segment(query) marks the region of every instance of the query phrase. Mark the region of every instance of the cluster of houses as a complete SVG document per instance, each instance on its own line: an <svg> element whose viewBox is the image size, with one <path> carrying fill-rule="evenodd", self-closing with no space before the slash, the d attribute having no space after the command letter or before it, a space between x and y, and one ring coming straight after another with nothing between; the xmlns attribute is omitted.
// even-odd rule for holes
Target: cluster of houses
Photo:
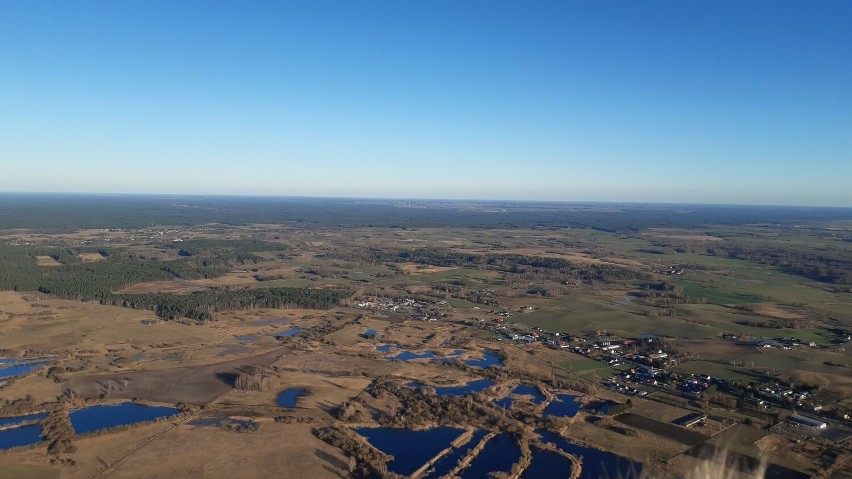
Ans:
<svg viewBox="0 0 852 479"><path fill-rule="evenodd" d="M426 321L436 321L441 318L447 316L447 309L449 305L447 301L430 302L418 300L411 298L367 297L366 297L355 304L355 307L363 309L369 309L392 313L405 314L409 315L414 319Z"/></svg>

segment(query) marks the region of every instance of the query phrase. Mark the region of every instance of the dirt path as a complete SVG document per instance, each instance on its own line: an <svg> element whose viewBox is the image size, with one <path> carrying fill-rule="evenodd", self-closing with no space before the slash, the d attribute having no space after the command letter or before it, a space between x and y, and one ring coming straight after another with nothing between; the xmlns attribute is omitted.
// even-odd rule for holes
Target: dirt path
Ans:
<svg viewBox="0 0 852 479"><path fill-rule="evenodd" d="M110 463L105 468L98 471L89 476L89 479L94 479L98 477L105 477L114 472L118 465L130 457L138 451L155 440L163 436L178 427L185 424L194 419L203 411L222 399L223 397L234 390L232 389L223 393L206 405L205 409L200 408L195 412L187 416L171 426L171 427L157 434L146 439L132 448L122 456Z"/></svg>

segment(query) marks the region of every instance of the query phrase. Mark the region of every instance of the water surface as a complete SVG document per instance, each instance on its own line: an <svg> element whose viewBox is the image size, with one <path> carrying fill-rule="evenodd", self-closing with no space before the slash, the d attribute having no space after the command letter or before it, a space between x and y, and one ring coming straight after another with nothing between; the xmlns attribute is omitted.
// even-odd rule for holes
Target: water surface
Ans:
<svg viewBox="0 0 852 479"><path fill-rule="evenodd" d="M37 443L41 441L40 435L41 431L39 425L26 425L28 426L16 427L8 429L0 430L0 450L4 450Z"/></svg>
<svg viewBox="0 0 852 479"><path fill-rule="evenodd" d="M172 407L143 405L130 402L126 402L115 405L97 405L71 411L69 417L76 434L81 435L91 432L140 422L144 422L175 415L179 413L178 409Z"/></svg>
<svg viewBox="0 0 852 479"><path fill-rule="evenodd" d="M509 434L502 433L496 436L487 442L484 448L471 462L469 466L460 472L461 479L474 479L487 478L489 473L499 471L510 472L512 465L518 461L521 455L521 450L514 438Z"/></svg>
<svg viewBox="0 0 852 479"><path fill-rule="evenodd" d="M521 479L534 479L556 477L569 477L573 465L570 459L551 451L534 448L532 452L532 459L531 463L521 475Z"/></svg>
<svg viewBox="0 0 852 479"><path fill-rule="evenodd" d="M394 456L394 460L388 463L388 470L406 476L410 475L425 464L445 448L463 432L464 430L444 426L426 430L413 430L397 428L359 428L354 431L366 438L374 447L386 453Z"/></svg>
<svg viewBox="0 0 852 479"><path fill-rule="evenodd" d="M477 430L472 433L470 441L454 449L437 461L423 477L423 479L437 479L449 473L457 464L459 460L467 455L469 451L477 445L489 431L481 430Z"/></svg>
<svg viewBox="0 0 852 479"><path fill-rule="evenodd" d="M579 410L581 405L579 401L579 397L566 394L559 394L544 410L544 416L566 417L570 418L576 415Z"/></svg>
<svg viewBox="0 0 852 479"><path fill-rule="evenodd" d="M0 418L0 429L7 427L17 426L24 423L41 421L43 419L47 417L47 413L37 413L28 415L13 417L8 417Z"/></svg>
<svg viewBox="0 0 852 479"><path fill-rule="evenodd" d="M642 465L607 451L603 451L575 444L555 433L545 430L536 431L541 437L543 442L554 444L562 450L583 459L580 479L616 478L625 479L637 478L641 477Z"/></svg>
<svg viewBox="0 0 852 479"><path fill-rule="evenodd" d="M307 394L307 390L300 388L289 388L278 394L276 402L280 406L286 408L295 408L299 398Z"/></svg>

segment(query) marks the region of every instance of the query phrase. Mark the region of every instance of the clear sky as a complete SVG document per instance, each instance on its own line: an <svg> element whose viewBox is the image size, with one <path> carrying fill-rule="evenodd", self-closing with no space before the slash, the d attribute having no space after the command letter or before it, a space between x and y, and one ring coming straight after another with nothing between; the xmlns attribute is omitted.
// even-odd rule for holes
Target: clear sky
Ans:
<svg viewBox="0 0 852 479"><path fill-rule="evenodd" d="M5 0L0 1L0 191L26 191L236 194L827 205L852 206L852 1L716 0L626 1L318 0L297 1Z"/></svg>

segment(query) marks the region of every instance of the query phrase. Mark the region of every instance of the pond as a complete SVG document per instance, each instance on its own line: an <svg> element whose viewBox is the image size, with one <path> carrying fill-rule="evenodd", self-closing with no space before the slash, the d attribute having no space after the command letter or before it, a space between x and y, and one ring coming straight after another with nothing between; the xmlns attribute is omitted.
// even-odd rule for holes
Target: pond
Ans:
<svg viewBox="0 0 852 479"><path fill-rule="evenodd" d="M25 423L33 422L37 422L47 417L47 413L36 413L23 416L11 417L6 417L0 418L0 429L8 427L18 426Z"/></svg>
<svg viewBox="0 0 852 479"><path fill-rule="evenodd" d="M386 453L394 456L394 460L388 463L388 471L407 476L413 473L444 449L463 432L463 430L444 426L425 430L415 430L396 428L359 428L354 431L366 438L374 447Z"/></svg>
<svg viewBox="0 0 852 479"><path fill-rule="evenodd" d="M293 337L302 332L301 328L296 327L292 327L292 328L274 333L273 332L273 336L277 339L284 338L289 338Z"/></svg>
<svg viewBox="0 0 852 479"><path fill-rule="evenodd" d="M449 473L457 464L459 460L467 455L472 448L473 448L484 438L488 431L482 430L477 430L472 433L471 438L467 443L455 448L436 462L426 473L422 479L437 479Z"/></svg>
<svg viewBox="0 0 852 479"><path fill-rule="evenodd" d="M300 388L289 388L278 394L276 402L280 406L286 408L295 408L299 398L307 394L307 390Z"/></svg>
<svg viewBox="0 0 852 479"><path fill-rule="evenodd" d="M544 410L544 416L565 417L569 418L575 416L579 410L581 405L579 401L579 397L566 394L559 394Z"/></svg>
<svg viewBox="0 0 852 479"><path fill-rule="evenodd" d="M437 356L434 351L429 350L421 353L417 353L409 351L403 351L394 356L386 358L390 360L408 361L420 359L428 359L443 362L455 361L465 351L461 350L455 350L451 353L445 356Z"/></svg>
<svg viewBox="0 0 852 479"><path fill-rule="evenodd" d="M17 427L8 429L0 430L0 450L4 450L37 443L41 441L41 428L37 425L26 425L28 426Z"/></svg>
<svg viewBox="0 0 852 479"><path fill-rule="evenodd" d="M178 409L172 407L143 405L130 402L126 402L115 405L97 405L71 411L69 417L76 434L81 435L91 432L140 422L144 422L175 415L179 413Z"/></svg>
<svg viewBox="0 0 852 479"><path fill-rule="evenodd" d="M375 347L376 351L383 352L389 352L395 348L397 346L389 344L387 345L383 345L377 346Z"/></svg>
<svg viewBox="0 0 852 479"><path fill-rule="evenodd" d="M616 477L626 479L637 478L641 477L642 465L607 451L603 451L575 444L553 432L545 430L536 430L541 437L543 442L554 444L565 452L582 458L582 467L580 479L595 479L603 477Z"/></svg>
<svg viewBox="0 0 852 479"><path fill-rule="evenodd" d="M494 385L494 381L487 379L479 379L460 386L433 386L437 395L444 396L462 396L469 393L478 392L488 388ZM414 388L422 388L424 385L420 383L408 383L407 386Z"/></svg>
<svg viewBox="0 0 852 479"><path fill-rule="evenodd" d="M546 398L540 391L537 387L529 385L520 384L512 391L511 395L528 396L532 396L531 403L538 405L544 402Z"/></svg>
<svg viewBox="0 0 852 479"><path fill-rule="evenodd" d="M19 359L5 358L0 358L0 378L12 378L25 375L35 370L45 367L53 358Z"/></svg>
<svg viewBox="0 0 852 479"><path fill-rule="evenodd" d="M532 450L532 459L531 463L523 473L520 479L535 479L549 477L569 477L572 466L571 460L555 452L536 448Z"/></svg>
<svg viewBox="0 0 852 479"><path fill-rule="evenodd" d="M462 361L467 365L472 367L485 368L496 365L500 366L503 364L503 360L498 356L491 352L483 352L483 359L469 359Z"/></svg>
<svg viewBox="0 0 852 479"><path fill-rule="evenodd" d="M503 433L496 436L487 442L484 448L471 462L469 466L460 472L461 479L473 479L486 478L490 472L510 472L513 464L518 461L521 455L521 450L512 435Z"/></svg>

